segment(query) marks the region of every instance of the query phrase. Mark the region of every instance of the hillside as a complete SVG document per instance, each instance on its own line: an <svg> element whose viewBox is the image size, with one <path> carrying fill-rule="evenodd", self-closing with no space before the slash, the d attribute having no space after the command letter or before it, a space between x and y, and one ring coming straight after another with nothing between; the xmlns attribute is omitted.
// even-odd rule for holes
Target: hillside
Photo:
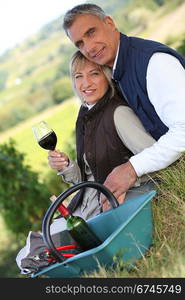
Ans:
<svg viewBox="0 0 185 300"><path fill-rule="evenodd" d="M33 135L32 126L41 120L44 120L50 124L57 135L57 149L61 149L65 152L68 151L67 147L71 136L74 130L75 122L77 114L79 108L79 104L76 98L74 97L65 102L47 109L33 117L20 123L16 126L7 130L1 134L1 143L7 142L8 138L13 138L16 143L17 150L25 154L25 164L29 164L33 170L39 173L39 177L42 178L48 170L48 160L47 162L48 151L46 151L40 147L38 145Z"/></svg>
<svg viewBox="0 0 185 300"><path fill-rule="evenodd" d="M66 36L62 28L62 23L63 15L51 23L45 25L36 35L31 36L22 43L14 48L8 51L0 57L0 116L1 120L0 127L1 132L33 116L47 108L62 102L73 95L68 67L71 54L74 52L74 47ZM157 40L168 44L175 48L180 45L185 33L185 24L184 20L185 10L185 1L179 0L175 1L171 0L150 0L146 1L142 0L110 0L106 3L102 0L92 1L103 7L107 13L113 17L119 30L127 34Z"/></svg>

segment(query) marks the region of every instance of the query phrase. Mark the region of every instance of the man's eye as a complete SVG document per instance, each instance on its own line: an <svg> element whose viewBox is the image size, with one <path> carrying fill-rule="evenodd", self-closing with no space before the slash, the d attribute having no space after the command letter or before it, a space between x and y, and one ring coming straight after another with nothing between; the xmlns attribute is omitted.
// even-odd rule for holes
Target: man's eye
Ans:
<svg viewBox="0 0 185 300"><path fill-rule="evenodd" d="M93 28L88 31L88 36L92 36L95 32L95 29Z"/></svg>
<svg viewBox="0 0 185 300"><path fill-rule="evenodd" d="M84 42L80 41L75 44L77 48L80 48L78 49L82 48L83 44L83 43Z"/></svg>
<svg viewBox="0 0 185 300"><path fill-rule="evenodd" d="M75 79L81 78L83 76L81 75L75 75Z"/></svg>

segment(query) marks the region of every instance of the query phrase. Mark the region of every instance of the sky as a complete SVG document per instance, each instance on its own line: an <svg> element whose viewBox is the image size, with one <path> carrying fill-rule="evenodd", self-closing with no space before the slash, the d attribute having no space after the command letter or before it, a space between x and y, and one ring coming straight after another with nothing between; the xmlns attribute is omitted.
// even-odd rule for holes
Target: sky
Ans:
<svg viewBox="0 0 185 300"><path fill-rule="evenodd" d="M13 47L31 35L35 33L43 26L58 17L66 11L76 5L85 2L80 0L0 0L0 55L8 49Z"/></svg>

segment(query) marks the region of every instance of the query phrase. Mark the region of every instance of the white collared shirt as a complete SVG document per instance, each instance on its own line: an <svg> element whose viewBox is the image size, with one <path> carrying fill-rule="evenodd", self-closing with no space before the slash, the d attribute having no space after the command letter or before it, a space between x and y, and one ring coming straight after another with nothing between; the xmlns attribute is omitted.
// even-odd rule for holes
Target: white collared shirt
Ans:
<svg viewBox="0 0 185 300"><path fill-rule="evenodd" d="M112 70L112 74L114 74L114 71L116 67L118 57L120 45L120 40L119 42L116 55L113 66Z"/></svg>

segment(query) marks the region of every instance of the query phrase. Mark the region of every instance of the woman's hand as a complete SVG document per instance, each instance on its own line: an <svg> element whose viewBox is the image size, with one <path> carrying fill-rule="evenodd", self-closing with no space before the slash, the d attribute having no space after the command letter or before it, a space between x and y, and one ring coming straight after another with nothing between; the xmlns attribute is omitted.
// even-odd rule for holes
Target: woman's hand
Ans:
<svg viewBox="0 0 185 300"><path fill-rule="evenodd" d="M53 169L55 169L59 171L63 171L64 169L68 167L69 163L69 157L64 153L57 150L53 150L55 151L49 151L48 154L48 160L49 166Z"/></svg>

